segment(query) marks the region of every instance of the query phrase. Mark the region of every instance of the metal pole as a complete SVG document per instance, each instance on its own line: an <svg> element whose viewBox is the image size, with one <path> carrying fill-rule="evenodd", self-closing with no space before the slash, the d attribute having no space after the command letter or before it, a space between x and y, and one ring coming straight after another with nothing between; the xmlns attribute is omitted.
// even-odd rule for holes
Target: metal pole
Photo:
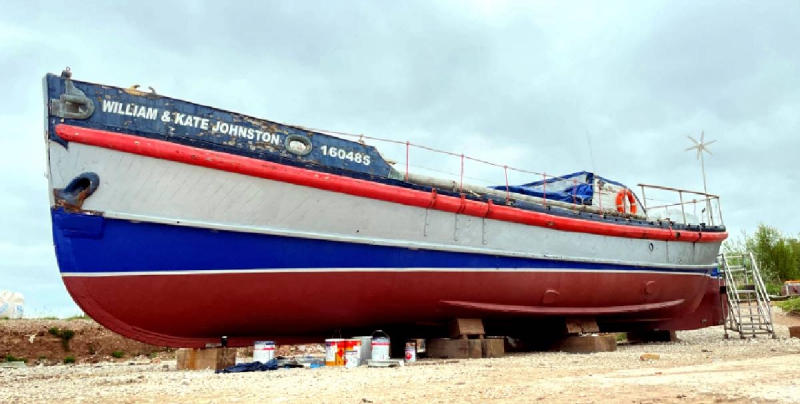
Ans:
<svg viewBox="0 0 800 404"><path fill-rule="evenodd" d="M721 205L718 197L715 197L716 202L720 217L719 219L720 219L721 224L724 224L724 221L723 216L721 210Z"/></svg>
<svg viewBox="0 0 800 404"><path fill-rule="evenodd" d="M603 211L602 198L602 187L599 185L601 184L600 180L594 179L594 181L597 186L598 192L598 196L599 208L602 215L605 215L605 212Z"/></svg>
<svg viewBox="0 0 800 404"><path fill-rule="evenodd" d="M683 220L683 224L686 225L687 223L684 205L682 194L682 191L678 191L682 214Z"/></svg>
<svg viewBox="0 0 800 404"><path fill-rule="evenodd" d="M704 167L704 158L702 150L700 150L701 168L703 180L704 190L706 201L707 208L706 209L709 218L709 222L713 227L714 223L713 220L713 216L711 212L711 206L710 201L708 197L706 178Z"/></svg>
<svg viewBox="0 0 800 404"><path fill-rule="evenodd" d="M647 209L647 200L645 194L645 186L640 184L641 191L642 193L642 197L644 205L644 210L646 213Z"/></svg>

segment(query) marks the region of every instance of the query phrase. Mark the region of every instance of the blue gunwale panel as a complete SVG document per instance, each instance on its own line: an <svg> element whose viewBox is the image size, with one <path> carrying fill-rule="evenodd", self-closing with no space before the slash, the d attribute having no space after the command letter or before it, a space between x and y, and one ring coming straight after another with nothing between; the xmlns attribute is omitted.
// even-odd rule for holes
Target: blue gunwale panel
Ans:
<svg viewBox="0 0 800 404"><path fill-rule="evenodd" d="M71 119L54 116L48 105L48 134L50 139L63 142L55 133L54 126L59 123L103 130L108 130L214 150L301 165L320 166L388 178L391 168L374 147L297 127L235 113L220 109L171 98L85 82L71 80L72 85L94 104L94 112L86 119ZM47 100L57 100L67 91L67 79L49 73L45 78ZM291 154L284 145L290 136L308 139L313 147L308 155Z"/></svg>

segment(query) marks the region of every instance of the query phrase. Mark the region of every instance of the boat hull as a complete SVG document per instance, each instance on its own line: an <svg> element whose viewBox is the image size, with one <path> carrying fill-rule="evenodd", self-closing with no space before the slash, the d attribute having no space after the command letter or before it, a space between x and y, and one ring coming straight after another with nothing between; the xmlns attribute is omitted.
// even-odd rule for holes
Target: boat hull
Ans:
<svg viewBox="0 0 800 404"><path fill-rule="evenodd" d="M47 146L54 243L60 270L68 291L89 316L122 335L154 344L178 347L201 347L227 336L232 346L244 346L265 338L280 343L316 340L337 330L367 330L380 326L440 323L459 316L524 323L541 319L594 318L606 330L692 329L718 322L719 283L712 275L718 250L727 235L721 227L655 222L593 210L581 205L566 209L495 195L481 195L403 181L374 147L324 134L138 91L70 81L68 71L64 77L47 76Z"/></svg>
<svg viewBox="0 0 800 404"><path fill-rule="evenodd" d="M89 315L116 332L150 344L180 347L202 347L228 335L231 345L248 345L260 338L292 343L318 338L338 329L364 329L372 326L440 321L459 316L489 318L593 317L616 324L647 322L651 324L688 315L697 311L712 279L702 270L655 268L643 266L545 260L405 248L320 240L111 219L102 216L54 210L53 218L57 255L64 281L72 297ZM711 318L682 326L690 329L705 326ZM493 307L468 307L468 303Z"/></svg>

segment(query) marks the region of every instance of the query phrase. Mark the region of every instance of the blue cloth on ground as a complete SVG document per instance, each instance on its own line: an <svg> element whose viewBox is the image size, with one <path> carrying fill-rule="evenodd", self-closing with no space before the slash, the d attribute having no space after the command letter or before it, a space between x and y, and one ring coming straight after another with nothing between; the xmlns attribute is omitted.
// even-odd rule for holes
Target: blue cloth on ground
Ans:
<svg viewBox="0 0 800 404"><path fill-rule="evenodd" d="M243 363L228 367L224 369L218 370L214 373L235 373L248 372L265 371L278 370L278 364L276 359L271 359L266 363L262 363L257 361L250 363Z"/></svg>

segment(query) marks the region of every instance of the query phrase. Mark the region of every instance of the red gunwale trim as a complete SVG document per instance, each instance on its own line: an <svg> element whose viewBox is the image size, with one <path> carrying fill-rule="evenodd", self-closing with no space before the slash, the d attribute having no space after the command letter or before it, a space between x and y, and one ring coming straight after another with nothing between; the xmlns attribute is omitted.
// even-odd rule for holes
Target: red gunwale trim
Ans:
<svg viewBox="0 0 800 404"><path fill-rule="evenodd" d="M562 217L505 206L442 195L435 192L426 192L358 179L335 175L236 155L119 133L60 124L55 126L57 135L65 140L114 150L204 167L346 194L423 208L427 208L478 217L548 228L555 230L585 233L616 237L700 243L720 242L727 238L727 232L697 232L602 223L583 219Z"/></svg>

